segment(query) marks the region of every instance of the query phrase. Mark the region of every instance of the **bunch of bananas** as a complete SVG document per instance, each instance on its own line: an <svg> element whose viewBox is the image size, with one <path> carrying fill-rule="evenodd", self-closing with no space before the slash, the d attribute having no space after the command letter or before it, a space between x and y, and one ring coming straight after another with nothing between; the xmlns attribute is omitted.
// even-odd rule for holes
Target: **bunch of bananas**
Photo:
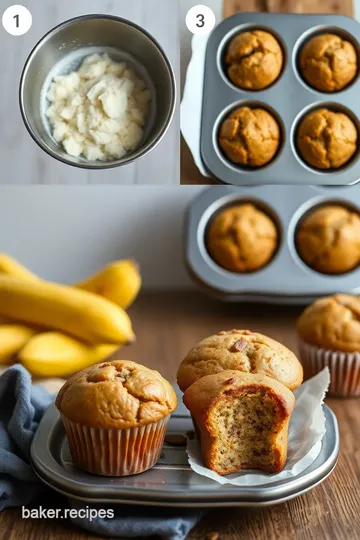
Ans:
<svg viewBox="0 0 360 540"><path fill-rule="evenodd" d="M95 275L80 283L69 286L46 282L34 274L8 255L0 253L0 364L10 364L18 359L33 375L43 377L63 377L76 372L92 364L109 358L121 346L132 342L135 338L130 318L125 310L132 304L139 292L141 285L141 277L136 263L132 260L122 260L111 263Z"/></svg>

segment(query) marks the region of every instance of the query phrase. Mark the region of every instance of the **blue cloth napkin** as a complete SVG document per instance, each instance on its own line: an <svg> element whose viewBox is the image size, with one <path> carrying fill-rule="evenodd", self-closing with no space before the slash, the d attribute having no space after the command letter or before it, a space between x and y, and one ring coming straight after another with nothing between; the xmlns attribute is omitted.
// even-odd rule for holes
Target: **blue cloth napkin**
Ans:
<svg viewBox="0 0 360 540"><path fill-rule="evenodd" d="M44 388L31 385L31 375L20 365L13 365L0 376L0 511L7 507L24 506L47 489L37 478L29 463L30 447L33 436L45 411L54 399L54 395L49 394ZM165 540L183 540L203 515L203 511L196 509L165 509L123 505L123 506L114 505L114 518L110 519L95 518L91 520L86 518L71 518L73 522L91 532L106 536L119 536L131 538L153 536L157 535ZM72 507L77 510L86 508L86 504L73 500L69 500ZM92 505L91 508L107 508L101 505Z"/></svg>

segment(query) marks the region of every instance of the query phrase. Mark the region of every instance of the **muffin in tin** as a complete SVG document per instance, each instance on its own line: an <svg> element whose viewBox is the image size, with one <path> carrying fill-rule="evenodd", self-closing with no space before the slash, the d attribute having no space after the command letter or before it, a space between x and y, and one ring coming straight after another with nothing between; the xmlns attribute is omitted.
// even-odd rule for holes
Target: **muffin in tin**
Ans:
<svg viewBox="0 0 360 540"><path fill-rule="evenodd" d="M227 76L234 85L240 88L252 90L261 90L273 84L279 77L281 73L284 61L282 48L277 40L271 33L261 30L254 30L241 33L235 36L230 42L227 47L224 60L225 63Z"/></svg>
<svg viewBox="0 0 360 540"><path fill-rule="evenodd" d="M335 34L329 33L325 33L316 36L306 42L300 53L299 64L301 73L307 83L316 89L322 92L334 92L342 90L352 82L357 74L358 68L356 50L352 43Z"/></svg>
<svg viewBox="0 0 360 540"><path fill-rule="evenodd" d="M351 271L360 264L360 214L348 207L337 204L332 204L319 207L312 211L301 221L296 234L296 246L299 254L305 263L314 270L326 274L342 274Z"/></svg>
<svg viewBox="0 0 360 540"><path fill-rule="evenodd" d="M267 265L273 258L278 248L279 242L279 235L276 224L267 214L251 203L240 203L222 210L211 220L206 233L206 245L211 258L220 266L228 271L242 273L257 271Z"/></svg>
<svg viewBox="0 0 360 540"><path fill-rule="evenodd" d="M357 151L357 142L358 138L357 129L353 121L347 114L330 110L325 108L320 108L306 115L301 121L297 131L296 141L298 150L301 156L306 163L311 166L318 169L336 169L347 164Z"/></svg>
<svg viewBox="0 0 360 540"><path fill-rule="evenodd" d="M60 390L56 400L56 406L60 412L74 462L82 469L92 473L108 476L127 476L142 472L152 467L159 458L168 422L177 405L177 399L174 389L158 372L131 361L114 360L97 364L83 370L71 377Z"/></svg>
<svg viewBox="0 0 360 540"><path fill-rule="evenodd" d="M233 330L220 332L203 340L191 349L180 365L177 374L177 379L180 389L184 392L196 381L206 376L229 370L233 370L250 374L260 374L278 381L289 389L293 391L301 385L303 378L303 369L295 354L282 344L264 335L246 330Z"/></svg>
<svg viewBox="0 0 360 540"><path fill-rule="evenodd" d="M264 109L260 108L252 108L244 106L236 109L223 121L220 127L218 138L219 145L227 158L232 162L238 165L254 168L266 165L272 160L278 151L281 140L281 131L278 123L274 116Z"/></svg>
<svg viewBox="0 0 360 540"><path fill-rule="evenodd" d="M299 338L299 352L306 379L311 377L327 366L330 370L331 380L328 395L343 397L351 397L360 396L360 298L351 295L339 294L318 300L304 310L297 322L297 330Z"/></svg>

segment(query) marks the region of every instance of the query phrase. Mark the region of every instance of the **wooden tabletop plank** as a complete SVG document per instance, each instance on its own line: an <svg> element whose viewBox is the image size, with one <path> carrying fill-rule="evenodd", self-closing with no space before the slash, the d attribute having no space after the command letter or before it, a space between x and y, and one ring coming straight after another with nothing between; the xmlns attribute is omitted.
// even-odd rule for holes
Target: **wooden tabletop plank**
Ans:
<svg viewBox="0 0 360 540"><path fill-rule="evenodd" d="M246 509L236 508L211 510L195 528L189 536L189 540L203 540L214 531L220 533L219 540L236 540L243 538L250 540L358 540L360 536L360 399L345 400L331 399L326 401L338 418L341 442L339 462L333 474L319 486L306 494L289 502L263 509ZM296 351L297 347L295 321L301 310L294 307L278 307L261 305L225 304L194 293L142 294L130 311L137 337L137 343L121 350L118 357L136 361L157 369L171 381L175 382L177 367L189 349L201 339L223 329L246 328L267 334ZM88 535L65 520L21 520L20 509L8 509L0 514L0 540L16 540L20 538L43 540L55 540L63 536L72 540L95 539L94 535ZM33 503L34 509L41 505L56 508L66 505L66 500L53 493Z"/></svg>

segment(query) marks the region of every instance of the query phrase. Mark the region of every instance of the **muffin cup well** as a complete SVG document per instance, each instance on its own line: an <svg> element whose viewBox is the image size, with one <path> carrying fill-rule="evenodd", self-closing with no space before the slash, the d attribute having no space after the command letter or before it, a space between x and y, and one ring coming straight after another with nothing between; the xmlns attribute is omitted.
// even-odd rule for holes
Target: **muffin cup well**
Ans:
<svg viewBox="0 0 360 540"><path fill-rule="evenodd" d="M356 397L360 396L360 352L343 352L330 350L311 345L299 340L299 351L300 357L304 370L304 378L307 379L315 375L327 366L330 371L330 383L328 396L341 397Z"/></svg>
<svg viewBox="0 0 360 540"><path fill-rule="evenodd" d="M144 426L125 429L108 429L94 428L70 421L61 415L68 441L72 458L79 468L92 473L105 476L128 476L143 472L154 466L159 459L170 415L154 423Z"/></svg>

